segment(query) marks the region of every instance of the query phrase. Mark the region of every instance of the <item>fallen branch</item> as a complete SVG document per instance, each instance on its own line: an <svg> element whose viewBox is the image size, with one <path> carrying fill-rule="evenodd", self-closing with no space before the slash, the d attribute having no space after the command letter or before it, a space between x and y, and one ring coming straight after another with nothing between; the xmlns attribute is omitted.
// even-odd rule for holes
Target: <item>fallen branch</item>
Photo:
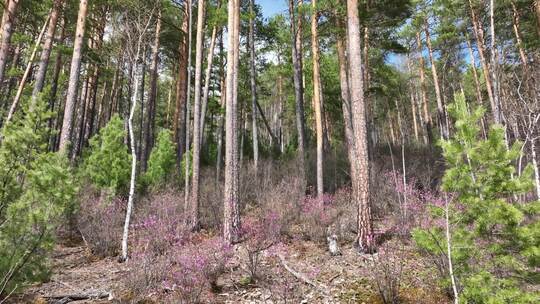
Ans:
<svg viewBox="0 0 540 304"><path fill-rule="evenodd" d="M332 281L340 276L340 274L338 274L334 275L331 279L330 277L329 283L333 282Z"/></svg>
<svg viewBox="0 0 540 304"><path fill-rule="evenodd" d="M70 302L83 300L102 299L106 298L110 299L112 298L112 294L108 292L91 292L87 293L68 294L64 295L45 296L43 297L49 301L47 302L52 302L56 304L65 304Z"/></svg>
<svg viewBox="0 0 540 304"><path fill-rule="evenodd" d="M289 266L286 262L284 258L280 253L278 256L283 267L295 277L299 280L314 288L322 293L326 295L328 295L328 287L322 284L318 284L315 282L309 279L308 277L301 273L296 271Z"/></svg>

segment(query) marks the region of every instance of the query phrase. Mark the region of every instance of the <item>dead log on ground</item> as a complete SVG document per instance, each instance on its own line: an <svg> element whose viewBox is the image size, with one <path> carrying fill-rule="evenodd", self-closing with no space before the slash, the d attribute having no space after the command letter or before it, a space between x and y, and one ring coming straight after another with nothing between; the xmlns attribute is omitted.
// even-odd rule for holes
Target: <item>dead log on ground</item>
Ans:
<svg viewBox="0 0 540 304"><path fill-rule="evenodd" d="M59 295L47 296L43 297L50 303L60 304L64 304L76 301L86 300L99 299L106 299L104 298L112 299L112 293L108 292L99 291L97 292L78 293L72 294Z"/></svg>

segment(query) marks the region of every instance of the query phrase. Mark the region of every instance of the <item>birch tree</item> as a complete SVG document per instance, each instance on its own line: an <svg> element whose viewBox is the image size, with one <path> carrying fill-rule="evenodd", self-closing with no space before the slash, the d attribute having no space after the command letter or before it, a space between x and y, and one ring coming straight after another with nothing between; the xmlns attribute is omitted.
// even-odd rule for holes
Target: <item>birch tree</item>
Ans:
<svg viewBox="0 0 540 304"><path fill-rule="evenodd" d="M139 75L139 65L141 60L142 51L146 36L147 31L153 19L154 9L150 12L140 11L134 21L128 22L131 17L127 17L124 29L126 33L128 43L132 48L127 49L129 59L133 65L133 71L131 75L133 85L133 89L130 97L131 101L131 106L129 114L128 124L131 154L132 158L130 184L127 208L122 237L122 247L121 260L125 262L128 258L128 243L129 229L134 202L136 180L137 158L133 120L137 104L140 80Z"/></svg>

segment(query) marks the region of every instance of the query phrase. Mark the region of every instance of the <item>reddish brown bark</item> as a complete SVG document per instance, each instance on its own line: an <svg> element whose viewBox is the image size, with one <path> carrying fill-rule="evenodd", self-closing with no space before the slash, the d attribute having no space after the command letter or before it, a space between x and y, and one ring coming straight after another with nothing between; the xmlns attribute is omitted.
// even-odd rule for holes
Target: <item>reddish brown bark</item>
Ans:
<svg viewBox="0 0 540 304"><path fill-rule="evenodd" d="M80 0L79 11L77 21L75 40L70 72L69 82L62 127L59 148L60 153L66 154L70 137L71 135L75 105L77 97L77 92L82 56L82 52L84 41L83 42L88 4L88 0Z"/></svg>

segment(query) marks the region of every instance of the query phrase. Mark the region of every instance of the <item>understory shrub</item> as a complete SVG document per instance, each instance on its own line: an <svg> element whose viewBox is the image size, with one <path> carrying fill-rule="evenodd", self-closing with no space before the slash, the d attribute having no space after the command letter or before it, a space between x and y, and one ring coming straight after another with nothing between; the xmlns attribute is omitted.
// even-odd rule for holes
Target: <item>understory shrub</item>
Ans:
<svg viewBox="0 0 540 304"><path fill-rule="evenodd" d="M441 256L443 261L449 259L446 251L447 241L445 233L446 224L450 232L451 257L460 303L537 303L540 294L526 287L538 280L537 271L540 259L540 225L538 220L539 202L517 201L516 198L532 189L532 167L527 167L520 176L515 174L514 162L520 155L520 143L516 143L508 149L505 142L504 129L499 126L493 126L485 139L481 139L479 122L484 112L482 108L469 112L463 96L459 96L448 109L456 121L454 136L441 144L448 168L443 178L442 189L447 193L442 202L431 203L430 210L434 225L418 228L413 231L413 237L416 243L423 251L435 256ZM443 285L450 289L450 276L441 279Z"/></svg>
<svg viewBox="0 0 540 304"><path fill-rule="evenodd" d="M177 192L168 191L155 193L148 198L141 201L134 220L131 257L128 261L132 269L127 281L128 286L136 298L143 298L155 292L175 303L196 303L202 294L216 287L216 282L220 274L225 270L225 266L232 256L232 248L227 245L219 238L201 234L193 234L185 225L185 217L178 201L183 201L183 197Z"/></svg>
<svg viewBox="0 0 540 304"><path fill-rule="evenodd" d="M126 192L128 183L130 179L131 161L131 156L128 151L128 149L124 142L125 134L124 126L121 119L118 115L114 115L106 126L99 131L99 133L90 139L90 148L85 152L86 156L81 167L81 175L87 178L97 187L101 190L109 191L112 196Z"/></svg>
<svg viewBox="0 0 540 304"><path fill-rule="evenodd" d="M251 281L258 280L260 260L261 255L264 251L280 241L281 221L277 212L270 212L265 214L248 217L243 220L241 230L243 240L243 244L247 255L247 260L245 264L245 269Z"/></svg>
<svg viewBox="0 0 540 304"><path fill-rule="evenodd" d="M116 256L119 252L123 225L125 218L125 211L126 201L125 197L117 196L111 198L99 191L97 191L88 186L86 190L81 192L80 202L81 206L77 218L77 225L83 239L93 254L99 257Z"/></svg>
<svg viewBox="0 0 540 304"><path fill-rule="evenodd" d="M333 204L333 196L329 194L324 194L322 199L309 195L304 198L301 205L301 211L299 221L302 228L302 234L305 239L321 242L325 242L329 226L335 222L338 216L339 212Z"/></svg>
<svg viewBox="0 0 540 304"><path fill-rule="evenodd" d="M42 99L38 98L34 111L27 112L24 118L18 117L2 130L2 139L0 147L0 302L17 288L46 278L48 271L47 257L54 245L56 229L66 217L66 213L75 209L74 199L77 188L66 158L61 155L47 152L48 131L46 123L51 116L46 110Z"/></svg>
<svg viewBox="0 0 540 304"><path fill-rule="evenodd" d="M265 288L269 291L271 298L275 303L282 303L286 304L293 303L301 303L302 299L301 293L299 291L298 283L298 279L292 275L286 270L282 266L276 269L276 279L273 281L265 284Z"/></svg>
<svg viewBox="0 0 540 304"><path fill-rule="evenodd" d="M202 168L201 172L203 177L201 178L200 185L200 207L201 205L200 216L201 226L205 229L210 229L218 231L223 227L222 223L223 213L223 183L215 181L215 170L211 170L207 168Z"/></svg>
<svg viewBox="0 0 540 304"><path fill-rule="evenodd" d="M219 276L224 272L233 252L231 247L226 244L219 236L180 246L174 246L172 253L172 262L171 269L165 282L163 282L163 287L173 291L173 297L181 300L185 303L198 303L200 297L205 291L214 290L218 288L216 283Z"/></svg>
<svg viewBox="0 0 540 304"><path fill-rule="evenodd" d="M377 255L373 257L370 263L368 263L372 278L376 285L381 300L386 304L396 304L400 302L399 299L400 289L402 282L402 274L405 261L403 258L405 252L402 244L397 244L394 242L386 242L378 248Z"/></svg>
<svg viewBox="0 0 540 304"><path fill-rule="evenodd" d="M186 229L184 213L179 202L184 202L182 194L172 191L164 191L152 194L146 199L141 200L135 215L134 223L132 231L134 235L133 246L136 255L142 252L147 252L153 255L162 255L173 246L187 242L190 237L190 232Z"/></svg>

